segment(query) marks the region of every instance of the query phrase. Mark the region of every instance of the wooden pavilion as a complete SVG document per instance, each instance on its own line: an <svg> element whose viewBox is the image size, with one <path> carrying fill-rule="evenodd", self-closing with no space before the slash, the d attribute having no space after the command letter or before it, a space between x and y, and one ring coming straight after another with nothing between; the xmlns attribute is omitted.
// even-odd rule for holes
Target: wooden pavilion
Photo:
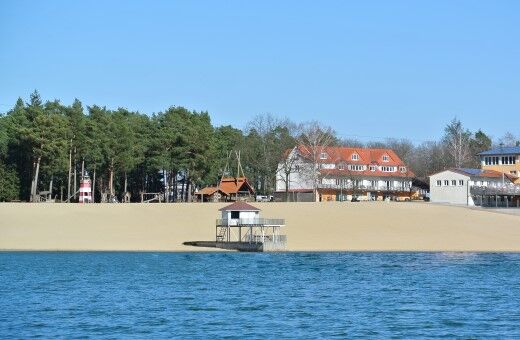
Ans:
<svg viewBox="0 0 520 340"><path fill-rule="evenodd" d="M256 193L246 177L223 177L218 186L212 186L206 187L196 192L195 196L198 202L222 202L245 201L253 201Z"/></svg>

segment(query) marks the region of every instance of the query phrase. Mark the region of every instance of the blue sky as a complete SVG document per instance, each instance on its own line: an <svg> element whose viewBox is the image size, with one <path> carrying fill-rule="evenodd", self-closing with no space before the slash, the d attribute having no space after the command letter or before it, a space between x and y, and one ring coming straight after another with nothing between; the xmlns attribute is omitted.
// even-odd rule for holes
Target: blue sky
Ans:
<svg viewBox="0 0 520 340"><path fill-rule="evenodd" d="M508 130L518 134L520 115L520 1L514 1L155 1L4 1L0 2L0 112L7 111L20 95L25 98L36 88L44 99L59 99L68 105L77 96L85 105L98 104L113 108L121 106L147 113L158 112L173 104L208 111L215 125L231 124L241 128L256 114L269 113L297 121L318 120L334 127L340 136L348 137L352 135L409 138L417 142L439 138L446 123L456 115L471 131L480 128L497 138Z"/></svg>

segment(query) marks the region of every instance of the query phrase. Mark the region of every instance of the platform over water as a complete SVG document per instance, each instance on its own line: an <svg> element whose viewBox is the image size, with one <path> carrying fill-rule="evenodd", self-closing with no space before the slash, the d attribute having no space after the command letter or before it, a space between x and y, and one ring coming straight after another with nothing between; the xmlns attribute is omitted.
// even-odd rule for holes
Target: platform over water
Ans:
<svg viewBox="0 0 520 340"><path fill-rule="evenodd" d="M212 248L217 248L229 250L236 250L242 252L263 252L263 243L235 242L227 242L205 241L189 241L187 242L183 242L183 245L190 246Z"/></svg>

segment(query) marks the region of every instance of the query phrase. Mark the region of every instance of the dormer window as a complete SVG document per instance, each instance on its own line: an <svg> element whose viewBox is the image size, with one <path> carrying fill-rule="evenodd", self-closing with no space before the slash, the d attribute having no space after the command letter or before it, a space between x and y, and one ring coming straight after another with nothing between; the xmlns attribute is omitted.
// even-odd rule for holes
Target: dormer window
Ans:
<svg viewBox="0 0 520 340"><path fill-rule="evenodd" d="M400 170L403 174L404 173L406 172L406 167L402 166L401 165Z"/></svg>
<svg viewBox="0 0 520 340"><path fill-rule="evenodd" d="M344 170L344 165L345 164L341 163L338 165L338 169L340 170Z"/></svg>
<svg viewBox="0 0 520 340"><path fill-rule="evenodd" d="M387 155L383 155L382 160L383 158L383 162L388 162L389 160L389 156Z"/></svg>
<svg viewBox="0 0 520 340"><path fill-rule="evenodd" d="M359 160L359 155L355 153L353 155L352 153L351 159L355 161Z"/></svg>
<svg viewBox="0 0 520 340"><path fill-rule="evenodd" d="M370 171L376 171L376 166L372 165L370 165Z"/></svg>
<svg viewBox="0 0 520 340"><path fill-rule="evenodd" d="M327 159L328 157L327 153L323 152L320 154L320 159L324 160L322 159Z"/></svg>

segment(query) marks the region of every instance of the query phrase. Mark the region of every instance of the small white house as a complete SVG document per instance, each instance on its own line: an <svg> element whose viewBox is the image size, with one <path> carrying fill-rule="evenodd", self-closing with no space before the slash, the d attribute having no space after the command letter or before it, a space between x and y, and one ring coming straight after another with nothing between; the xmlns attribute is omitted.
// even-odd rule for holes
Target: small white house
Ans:
<svg viewBox="0 0 520 340"><path fill-rule="evenodd" d="M454 168L430 175L430 198L431 202L467 205L471 206L475 205L474 198L471 191L471 187L498 187L504 184L510 184L511 180L503 174L497 171L477 169L461 168Z"/></svg>
<svg viewBox="0 0 520 340"><path fill-rule="evenodd" d="M260 209L257 208L245 202L239 201L220 209L222 218L223 221L227 221L227 225L237 225L240 220L245 221L249 221L258 220L259 218Z"/></svg>

